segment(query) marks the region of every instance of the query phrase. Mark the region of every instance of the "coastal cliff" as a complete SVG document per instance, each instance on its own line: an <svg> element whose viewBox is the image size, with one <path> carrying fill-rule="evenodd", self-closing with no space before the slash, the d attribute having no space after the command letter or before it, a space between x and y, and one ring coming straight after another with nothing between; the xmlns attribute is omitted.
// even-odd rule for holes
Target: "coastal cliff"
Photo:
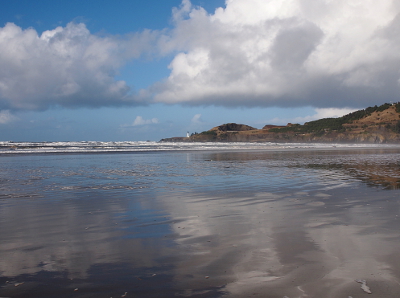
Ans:
<svg viewBox="0 0 400 298"><path fill-rule="evenodd" d="M197 133L185 138L179 137L162 139L161 142L166 142L170 141L175 142L315 142L338 143L400 143L400 103L393 104L384 104L380 106L369 107L365 109L354 112L338 118L328 118L307 122L303 125L290 123L285 126L265 125L261 130L247 125L232 123L224 124L198 134Z"/></svg>

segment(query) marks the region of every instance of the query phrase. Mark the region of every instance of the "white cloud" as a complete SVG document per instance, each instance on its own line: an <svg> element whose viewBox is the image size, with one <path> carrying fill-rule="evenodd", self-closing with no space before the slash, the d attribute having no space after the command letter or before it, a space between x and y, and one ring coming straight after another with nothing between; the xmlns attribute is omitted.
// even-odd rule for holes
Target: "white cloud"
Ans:
<svg viewBox="0 0 400 298"><path fill-rule="evenodd" d="M11 114L9 110L3 110L1 111L0 112L0 124L5 124L18 120L18 117L15 116Z"/></svg>
<svg viewBox="0 0 400 298"><path fill-rule="evenodd" d="M195 114L191 120L191 123L194 124L199 124L203 123L202 119L201 118L202 115L200 114L196 114L196 116Z"/></svg>
<svg viewBox="0 0 400 298"><path fill-rule="evenodd" d="M316 112L318 112L312 117L317 117L314 119L331 118L336 117L340 117L342 116L353 112L357 110L356 109L346 108L315 108Z"/></svg>
<svg viewBox="0 0 400 298"><path fill-rule="evenodd" d="M288 123L297 123L302 124L310 121L317 120L325 118L335 118L343 116L352 112L356 111L358 109L344 108L315 108L315 114L303 117L287 118L273 118L267 122L272 124L279 125L285 125Z"/></svg>
<svg viewBox="0 0 400 298"><path fill-rule="evenodd" d="M154 31L146 30L142 32L123 36L100 36L90 33L84 24L70 23L66 26L46 31L40 35L32 28L24 30L10 22L0 29L0 110L44 110L54 106L73 108L84 107L135 105L157 102L173 104L230 106L266 106L289 107L311 106L320 108L341 107L361 107L399 100L400 88L400 36L400 6L397 0L336 0L226 0L226 8L219 8L209 15L203 8L193 6L189 0L183 0L181 6L172 11L173 26L172 30ZM132 90L125 81L116 79L119 69L132 59L140 58L143 53L152 54L157 53L161 55L173 55L169 76L146 90Z"/></svg>
<svg viewBox="0 0 400 298"><path fill-rule="evenodd" d="M141 103L140 96L134 96L125 81L115 79L118 70L127 60L139 57L143 51L147 51L156 34L149 31L124 37L115 37L111 36L101 37L91 34L84 24L69 23L66 27L58 27L44 32L40 35L32 28L24 30L12 23L8 23L0 29L0 109L19 110L43 110L52 106L77 107L86 106L90 107L107 106L132 105Z"/></svg>
<svg viewBox="0 0 400 298"><path fill-rule="evenodd" d="M157 118L147 119L145 119L141 116L137 116L131 126L139 126L151 124L158 124L159 122Z"/></svg>
<svg viewBox="0 0 400 298"><path fill-rule="evenodd" d="M397 0L372 1L346 0L333 1L329 0L226 0L226 7L217 9L214 14L209 14L200 7L195 7L185 0L179 9L174 11L175 28L159 42L161 50L165 52L179 51L170 64L171 73L166 80L154 85L155 101L164 103L209 104L232 106L312 106L320 108L350 106L357 107L392 101L397 98L400 90L400 51L400 39L396 33L400 30L400 6Z"/></svg>

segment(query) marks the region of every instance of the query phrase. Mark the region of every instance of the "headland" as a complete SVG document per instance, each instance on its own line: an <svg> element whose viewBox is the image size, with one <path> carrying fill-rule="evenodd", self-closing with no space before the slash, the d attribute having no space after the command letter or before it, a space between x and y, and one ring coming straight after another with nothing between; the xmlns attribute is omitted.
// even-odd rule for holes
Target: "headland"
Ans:
<svg viewBox="0 0 400 298"><path fill-rule="evenodd" d="M255 128L248 125L232 123L223 124L200 133L194 133L188 137L175 137L162 139L160 142L281 142L313 142L336 143L400 143L400 102L396 103L386 103L380 106L369 107L365 109L359 110L337 118L325 118L313 121L307 122L302 125L289 123L285 126L281 126L269 124L260 129Z"/></svg>

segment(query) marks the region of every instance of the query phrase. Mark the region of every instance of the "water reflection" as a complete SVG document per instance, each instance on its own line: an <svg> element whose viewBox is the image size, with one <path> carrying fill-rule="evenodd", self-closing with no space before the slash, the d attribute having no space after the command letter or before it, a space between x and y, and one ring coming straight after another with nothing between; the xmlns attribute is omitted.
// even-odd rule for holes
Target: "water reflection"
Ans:
<svg viewBox="0 0 400 298"><path fill-rule="evenodd" d="M103 297L119 297L126 292L134 297L162 297L181 296L204 297L241 297L257 295L264 297L358 297L364 293L355 279L365 279L373 292L380 297L397 297L400 293L400 255L399 191L391 186L392 191L381 191L382 181L397 179L400 156L397 152L320 151L214 153L119 155L52 157L30 157L29 162L11 158L4 161L0 192L0 273L0 296L9 297Z"/></svg>
<svg viewBox="0 0 400 298"><path fill-rule="evenodd" d="M335 171L339 171L351 177L355 178L364 182L368 185L374 187L378 186L387 189L400 189L400 165L396 162L382 163L382 160L376 160L373 164L369 163L356 163L352 162L348 163L340 163L318 164L309 164L308 167L314 169L324 170L327 172L331 173Z"/></svg>
<svg viewBox="0 0 400 298"><path fill-rule="evenodd" d="M268 167L272 166L283 167L281 166L304 168L319 170L319 175L332 177L336 179L335 174L350 178L355 178L364 182L368 185L374 187L379 186L388 189L400 189L400 159L398 150L392 149L360 149L348 150L344 149L338 150L330 149L332 150L301 150L273 152L233 152L226 154L220 152L210 155L210 160L236 163L235 161L239 160L243 162L266 161Z"/></svg>

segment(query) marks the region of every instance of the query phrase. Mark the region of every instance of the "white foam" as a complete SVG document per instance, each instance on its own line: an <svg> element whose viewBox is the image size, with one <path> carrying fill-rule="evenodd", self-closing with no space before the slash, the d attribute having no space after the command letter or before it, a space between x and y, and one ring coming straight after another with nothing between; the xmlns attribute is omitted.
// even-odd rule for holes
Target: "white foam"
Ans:
<svg viewBox="0 0 400 298"><path fill-rule="evenodd" d="M334 144L312 143L273 143L269 142L261 143L244 143L240 142L224 143L209 142L205 143L173 142L132 141L118 142L85 141L73 142L16 142L4 141L0 143L0 154L6 154L29 153L74 153L97 152L129 152L160 151L215 150L292 150L301 149L305 150L310 149L361 148L399 148L400 145L374 144Z"/></svg>
<svg viewBox="0 0 400 298"><path fill-rule="evenodd" d="M361 289L365 292L369 294L373 294L372 293L370 289L366 284L366 280L362 280L358 279L354 281L357 281L355 282L361 283Z"/></svg>

